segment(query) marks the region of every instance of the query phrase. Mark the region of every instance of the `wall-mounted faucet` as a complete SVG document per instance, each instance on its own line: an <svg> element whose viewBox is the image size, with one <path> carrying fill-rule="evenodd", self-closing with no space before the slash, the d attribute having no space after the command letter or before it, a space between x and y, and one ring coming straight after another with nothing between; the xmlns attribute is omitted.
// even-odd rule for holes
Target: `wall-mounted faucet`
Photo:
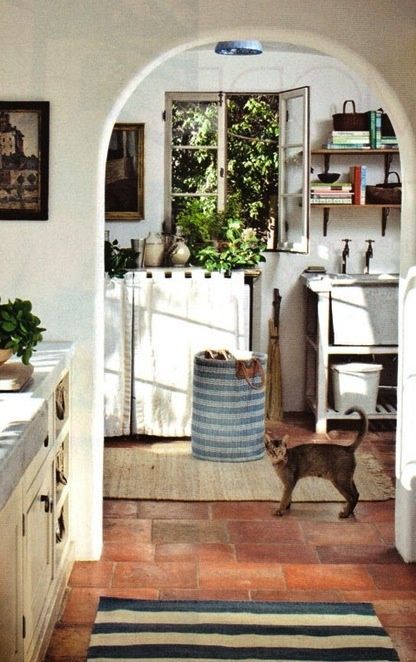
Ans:
<svg viewBox="0 0 416 662"><path fill-rule="evenodd" d="M345 274L346 272L346 268L347 258L350 254L349 243L352 239L342 239L343 242L345 242L342 254L341 273Z"/></svg>
<svg viewBox="0 0 416 662"><path fill-rule="evenodd" d="M373 258L373 249L372 245L375 241L370 239L365 241L369 244L367 250L365 254L365 262L364 273L369 275L370 271L370 259Z"/></svg>

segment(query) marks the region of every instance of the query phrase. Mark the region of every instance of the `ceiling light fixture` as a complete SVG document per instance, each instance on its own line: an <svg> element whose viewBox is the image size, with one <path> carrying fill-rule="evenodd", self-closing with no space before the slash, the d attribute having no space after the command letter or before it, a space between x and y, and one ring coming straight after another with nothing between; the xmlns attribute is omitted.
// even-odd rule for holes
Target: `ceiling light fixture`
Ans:
<svg viewBox="0 0 416 662"><path fill-rule="evenodd" d="M217 43L215 49L215 53L222 55L260 55L263 51L262 45L259 41L253 40L238 40L236 41L222 41Z"/></svg>

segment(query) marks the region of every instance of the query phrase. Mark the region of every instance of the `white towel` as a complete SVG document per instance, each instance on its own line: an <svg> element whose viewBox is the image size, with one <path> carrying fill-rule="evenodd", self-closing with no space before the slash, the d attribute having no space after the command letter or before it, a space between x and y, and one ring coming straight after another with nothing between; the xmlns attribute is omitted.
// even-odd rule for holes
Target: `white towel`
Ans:
<svg viewBox="0 0 416 662"><path fill-rule="evenodd" d="M191 420L193 359L196 352L209 348L247 349L249 341L249 287L244 285L244 272L233 272L231 279L215 273L206 279L203 270L192 270L192 278L185 278L185 271L173 270L171 278L166 278L164 271L152 271L152 278L148 278L146 272L137 272L134 276L134 340L133 433L163 436L190 436Z"/></svg>
<svg viewBox="0 0 416 662"><path fill-rule="evenodd" d="M131 427L132 338L133 282L133 273L128 273L124 279L110 279L107 275L105 281L105 336L104 413L105 435L110 436L130 435Z"/></svg>

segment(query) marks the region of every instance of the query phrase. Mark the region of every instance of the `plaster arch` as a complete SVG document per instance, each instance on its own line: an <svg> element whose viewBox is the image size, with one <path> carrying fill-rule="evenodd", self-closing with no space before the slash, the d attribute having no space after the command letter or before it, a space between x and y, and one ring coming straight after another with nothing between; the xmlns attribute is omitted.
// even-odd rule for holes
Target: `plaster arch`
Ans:
<svg viewBox="0 0 416 662"><path fill-rule="evenodd" d="M396 131L400 149L402 173L403 197L401 216L401 251L400 258L398 408L396 452L396 546L405 561L416 561L416 541L412 525L416 518L416 454L413 441L414 424L412 410L416 397L416 386L413 370L404 367L416 365L416 352L412 346L412 335L409 331L410 322L416 318L415 301L416 284L412 267L415 262L416 226L412 220L416 202L415 196L416 182L416 165L414 157L416 150L416 139L411 123L396 91L374 66L357 52L342 43L326 37L322 42L322 36L317 33L306 31L268 30L256 29L255 37L263 42L289 44L302 48L311 49L338 59L355 71L382 102L384 109L388 112ZM145 78L165 62L181 52L221 40L253 38L253 29L239 29L238 32L220 30L203 34L197 39L179 43L152 59L122 86L108 114L102 130L99 153L98 174L99 190L97 194L98 208L98 231L100 242L103 232L103 187L107 149L113 125L127 100Z"/></svg>

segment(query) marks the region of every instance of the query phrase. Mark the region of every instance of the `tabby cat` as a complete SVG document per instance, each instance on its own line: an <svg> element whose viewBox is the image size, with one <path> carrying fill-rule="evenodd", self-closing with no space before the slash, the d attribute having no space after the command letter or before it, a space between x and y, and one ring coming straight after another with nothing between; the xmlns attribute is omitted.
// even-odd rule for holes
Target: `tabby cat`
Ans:
<svg viewBox="0 0 416 662"><path fill-rule="evenodd" d="M348 502L339 514L339 518L347 518L352 514L359 498L359 494L353 479L354 473L356 467L355 452L368 431L368 420L364 411L358 407L352 407L344 413L358 412L361 422L360 429L354 442L348 446L331 443L308 443L289 448L287 446L287 435L281 440L272 439L271 433L266 432L265 439L265 445L278 474L284 486L284 491L276 515L282 516L284 511L290 508L293 490L299 479L309 476L321 477L330 480L334 486Z"/></svg>

